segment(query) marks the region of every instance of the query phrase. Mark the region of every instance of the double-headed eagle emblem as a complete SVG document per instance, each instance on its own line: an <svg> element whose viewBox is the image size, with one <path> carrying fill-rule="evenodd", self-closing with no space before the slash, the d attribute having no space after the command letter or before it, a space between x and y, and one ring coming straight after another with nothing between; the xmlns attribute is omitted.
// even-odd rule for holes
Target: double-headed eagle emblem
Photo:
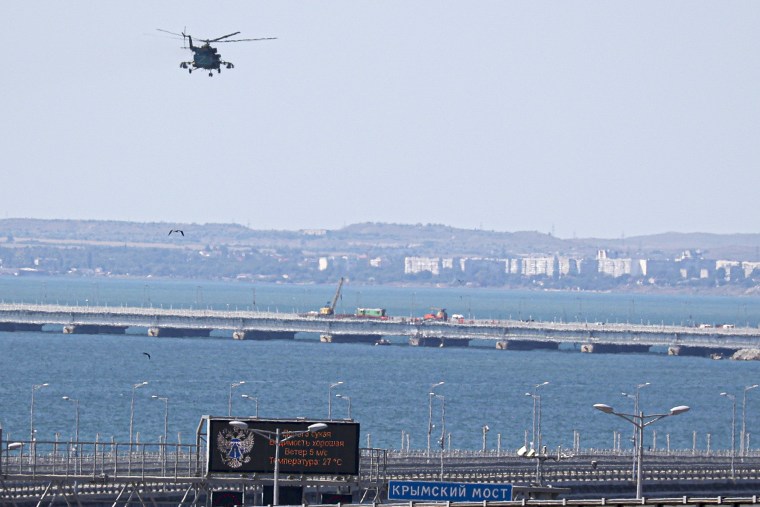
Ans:
<svg viewBox="0 0 760 507"><path fill-rule="evenodd" d="M251 458L248 454L252 451L254 444L254 433L245 429L231 428L223 428L217 435L217 448L221 455L222 460L226 466L234 469L239 468L245 464L250 462Z"/></svg>

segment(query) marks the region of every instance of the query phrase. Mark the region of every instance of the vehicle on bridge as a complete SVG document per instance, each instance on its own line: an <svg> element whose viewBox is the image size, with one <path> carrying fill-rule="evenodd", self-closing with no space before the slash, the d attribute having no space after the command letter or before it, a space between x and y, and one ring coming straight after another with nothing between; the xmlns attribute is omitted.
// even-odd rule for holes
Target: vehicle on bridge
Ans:
<svg viewBox="0 0 760 507"><path fill-rule="evenodd" d="M387 319L386 309L382 308L357 308L355 316L363 318L374 318Z"/></svg>
<svg viewBox="0 0 760 507"><path fill-rule="evenodd" d="M431 320L444 321L444 322L448 321L448 315L445 308L430 308L435 313L427 313L423 316L423 320Z"/></svg>

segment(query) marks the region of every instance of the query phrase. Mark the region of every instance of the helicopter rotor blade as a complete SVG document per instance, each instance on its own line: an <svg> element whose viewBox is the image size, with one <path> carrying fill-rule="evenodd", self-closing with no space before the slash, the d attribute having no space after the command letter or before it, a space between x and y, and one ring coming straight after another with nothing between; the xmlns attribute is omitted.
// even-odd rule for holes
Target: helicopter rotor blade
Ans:
<svg viewBox="0 0 760 507"><path fill-rule="evenodd" d="M268 38L263 38L243 39L228 40L216 41L220 43L234 42L255 41L270 40L274 40L278 38L274 37L270 37Z"/></svg>
<svg viewBox="0 0 760 507"><path fill-rule="evenodd" d="M206 41L207 42L216 42L228 37L239 34L240 33L239 31L230 34L219 37L218 38Z"/></svg>
<svg viewBox="0 0 760 507"><path fill-rule="evenodd" d="M162 29L155 29L158 31L166 33L180 37L183 37L184 39L184 34L177 33Z"/></svg>

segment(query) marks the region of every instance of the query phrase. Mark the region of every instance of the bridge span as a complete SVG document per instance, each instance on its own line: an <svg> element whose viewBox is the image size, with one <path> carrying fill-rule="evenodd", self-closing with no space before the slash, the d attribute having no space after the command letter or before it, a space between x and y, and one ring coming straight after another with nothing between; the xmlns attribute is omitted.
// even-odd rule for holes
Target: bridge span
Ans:
<svg viewBox="0 0 760 507"><path fill-rule="evenodd" d="M721 327L711 328L623 323L605 323L464 319L446 321L414 319L401 317L373 318L336 315L332 316L254 311L97 306L75 306L20 304L0 304L0 331L41 331L44 326L61 326L64 333L107 334L120 334L133 327L146 328L150 336L208 336L214 330L230 331L235 339L293 339L296 333L318 333L325 342L363 342L376 343L386 336L408 337L410 345L425 346L467 346L471 340L486 340L494 343L495 348L510 350L557 348L562 344L571 344L588 353L646 352L652 347L666 347L671 355L691 355L730 354L741 349L760 349L760 329L747 327Z"/></svg>

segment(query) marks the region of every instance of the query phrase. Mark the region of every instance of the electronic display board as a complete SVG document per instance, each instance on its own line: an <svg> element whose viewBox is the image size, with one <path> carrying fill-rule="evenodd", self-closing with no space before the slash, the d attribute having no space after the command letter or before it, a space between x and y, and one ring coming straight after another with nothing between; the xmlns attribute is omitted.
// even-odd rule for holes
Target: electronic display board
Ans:
<svg viewBox="0 0 760 507"><path fill-rule="evenodd" d="M355 422L331 421L271 420L236 418L208 418L208 433L207 464L209 473L274 473L276 432L280 430L279 473L353 475L358 475L359 457L359 424ZM316 423L324 423L328 427L315 432L305 432L309 426ZM247 429L237 425L229 425L232 420L246 423Z"/></svg>

